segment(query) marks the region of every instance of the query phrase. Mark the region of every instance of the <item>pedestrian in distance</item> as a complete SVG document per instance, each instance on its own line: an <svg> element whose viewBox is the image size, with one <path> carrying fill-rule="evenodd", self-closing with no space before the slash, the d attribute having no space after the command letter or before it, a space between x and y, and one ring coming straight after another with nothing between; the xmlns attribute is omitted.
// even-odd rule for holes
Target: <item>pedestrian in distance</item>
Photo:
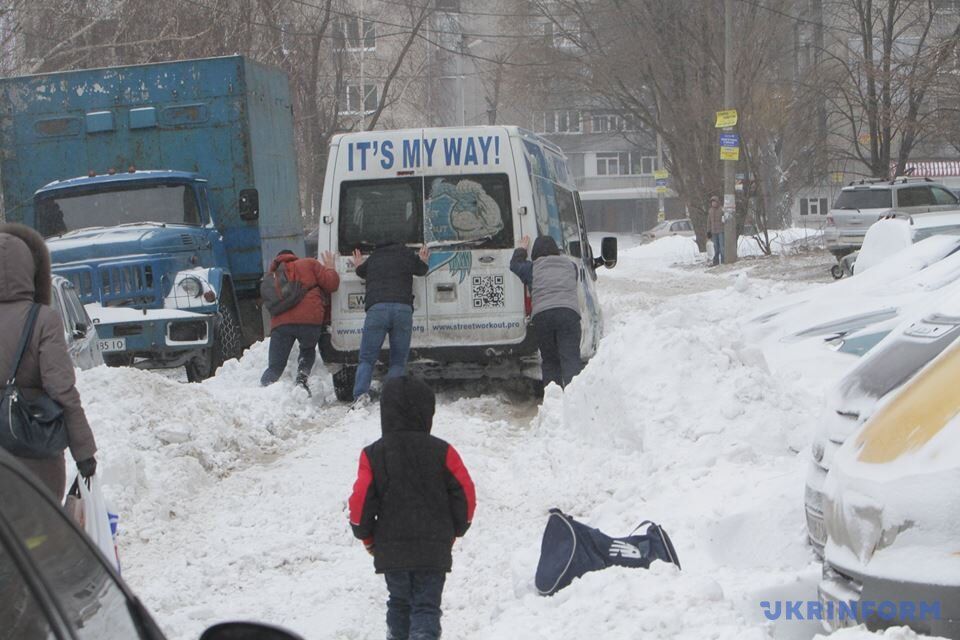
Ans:
<svg viewBox="0 0 960 640"><path fill-rule="evenodd" d="M295 305L271 318L271 331L268 356L268 366L261 378L261 385L266 386L275 383L285 370L289 356L295 342L299 345L299 351L296 384L310 393L307 381L316 359L317 348L324 326L330 319L330 295L339 288L339 276L336 271L334 255L328 250L321 255L322 261L311 258L299 258L291 250L282 250L272 262L267 273L272 274L279 269L284 269L287 281L300 284L302 297Z"/></svg>
<svg viewBox="0 0 960 640"><path fill-rule="evenodd" d="M34 400L44 393L62 408L69 449L81 476L86 479L94 475L97 467L95 438L87 420L75 382L75 370L67 348L60 314L51 307L52 281L50 256L43 238L34 230L19 224L1 224L0 229L0 326L4 329L0 338L0 375L7 376L14 365L24 330L36 304L34 325L15 375L17 391L25 398ZM40 459L18 457L19 461L40 479L58 500L62 500L66 486L66 469L64 456L62 452L52 457Z"/></svg>
<svg viewBox="0 0 960 640"><path fill-rule="evenodd" d="M452 569L452 547L456 538L465 535L473 519L476 501L474 484L461 458L452 445L430 434L435 408L435 395L424 382L408 376L390 378L385 381L380 400L382 437L362 450L358 473L349 502L350 522L353 532L373 557L376 572L384 575L388 592L386 620L388 640L434 640L441 636L441 599L447 572Z"/></svg>
<svg viewBox="0 0 960 640"><path fill-rule="evenodd" d="M355 407L365 406L370 400L369 394L374 368L385 338L389 336L389 365L386 377L390 378L404 375L409 354L413 328L413 277L427 275L430 250L424 245L417 254L403 244L396 242L390 242L377 246L366 259L358 248L354 250L353 259L357 276L366 281L365 300L365 318L359 353L359 360L353 393Z"/></svg>
<svg viewBox="0 0 960 640"><path fill-rule="evenodd" d="M714 249L713 265L716 266L720 264L724 261L724 231L723 210L718 196L712 196L710 199L710 205L708 209L707 222L708 239L711 239Z"/></svg>
<svg viewBox="0 0 960 640"><path fill-rule="evenodd" d="M540 236L535 240L529 261L527 255L530 239L525 235L511 258L510 268L529 289L532 302L532 323L538 344L541 358L542 380L544 387L552 381L564 388L580 372L583 366L580 354L581 330L578 290L579 268L561 252L552 236Z"/></svg>

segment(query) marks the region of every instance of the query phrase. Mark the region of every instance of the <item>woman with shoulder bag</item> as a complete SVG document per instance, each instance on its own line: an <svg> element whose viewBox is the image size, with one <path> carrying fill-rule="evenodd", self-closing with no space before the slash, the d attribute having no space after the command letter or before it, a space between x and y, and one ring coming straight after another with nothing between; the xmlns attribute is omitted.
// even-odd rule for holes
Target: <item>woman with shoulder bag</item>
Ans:
<svg viewBox="0 0 960 640"><path fill-rule="evenodd" d="M23 338L29 336L14 374L17 396L24 402L42 402L61 410L67 444L82 476L87 479L96 472L96 445L76 388L74 366L68 352L61 317L51 306L51 270L49 253L43 239L36 231L19 224L0 224L0 328L0 377L4 378L0 383L6 386L11 370L15 367ZM58 500L62 500L66 482L66 472L63 451L47 451L26 457L15 451L10 451L44 483ZM30 333L28 325L32 315L36 318Z"/></svg>

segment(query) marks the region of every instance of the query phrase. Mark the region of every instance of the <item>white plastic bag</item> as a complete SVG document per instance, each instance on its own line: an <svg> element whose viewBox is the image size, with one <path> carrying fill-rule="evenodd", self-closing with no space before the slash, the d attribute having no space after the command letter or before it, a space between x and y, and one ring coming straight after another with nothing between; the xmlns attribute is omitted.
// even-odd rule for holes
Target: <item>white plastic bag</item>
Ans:
<svg viewBox="0 0 960 640"><path fill-rule="evenodd" d="M102 493L99 477L96 473L87 480L79 478L78 483L81 495L84 517L84 527L87 534L104 555L113 565L115 569L119 571L119 560L114 535L111 529L111 515L108 510L106 502Z"/></svg>

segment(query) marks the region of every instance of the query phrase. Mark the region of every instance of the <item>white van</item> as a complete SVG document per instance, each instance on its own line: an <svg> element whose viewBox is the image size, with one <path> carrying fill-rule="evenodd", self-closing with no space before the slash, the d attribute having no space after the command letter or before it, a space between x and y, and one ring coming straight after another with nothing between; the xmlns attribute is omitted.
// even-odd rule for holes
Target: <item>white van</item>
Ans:
<svg viewBox="0 0 960 640"><path fill-rule="evenodd" d="M425 243L431 250L428 276L414 278L414 324L409 370L424 377L452 379L525 377L539 380L539 358L534 335L529 329L531 305L525 286L509 269L510 259L522 236L550 235L580 268L582 333L581 354L585 361L595 353L602 333L602 317L595 287L597 267L616 265L616 238L602 239L602 258L595 259L587 238L579 197L563 151L549 142L517 127L482 127L413 129L342 134L332 139L325 181L317 252L334 251L342 284L333 296L331 326L321 342L322 358L333 374L337 397L350 400L364 321L364 282L355 275L350 255L356 247L369 254L377 244L400 240L415 249Z"/></svg>

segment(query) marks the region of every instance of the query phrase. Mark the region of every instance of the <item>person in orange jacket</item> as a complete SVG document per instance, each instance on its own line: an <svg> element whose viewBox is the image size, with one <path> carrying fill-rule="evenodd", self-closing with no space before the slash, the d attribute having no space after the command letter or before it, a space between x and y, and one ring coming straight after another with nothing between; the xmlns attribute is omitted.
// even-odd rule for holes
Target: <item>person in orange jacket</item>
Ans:
<svg viewBox="0 0 960 640"><path fill-rule="evenodd" d="M266 386L275 383L284 371L295 341L299 344L298 371L295 383L308 391L307 379L316 359L317 347L324 325L330 321L330 295L339 288L339 276L335 269L335 257L328 251L322 254L322 262L312 258L299 258L291 250L283 250L276 256L269 269L270 274L282 267L286 271L288 279L300 282L307 291L302 300L289 310L272 317L268 361L268 366L261 378L261 385Z"/></svg>

